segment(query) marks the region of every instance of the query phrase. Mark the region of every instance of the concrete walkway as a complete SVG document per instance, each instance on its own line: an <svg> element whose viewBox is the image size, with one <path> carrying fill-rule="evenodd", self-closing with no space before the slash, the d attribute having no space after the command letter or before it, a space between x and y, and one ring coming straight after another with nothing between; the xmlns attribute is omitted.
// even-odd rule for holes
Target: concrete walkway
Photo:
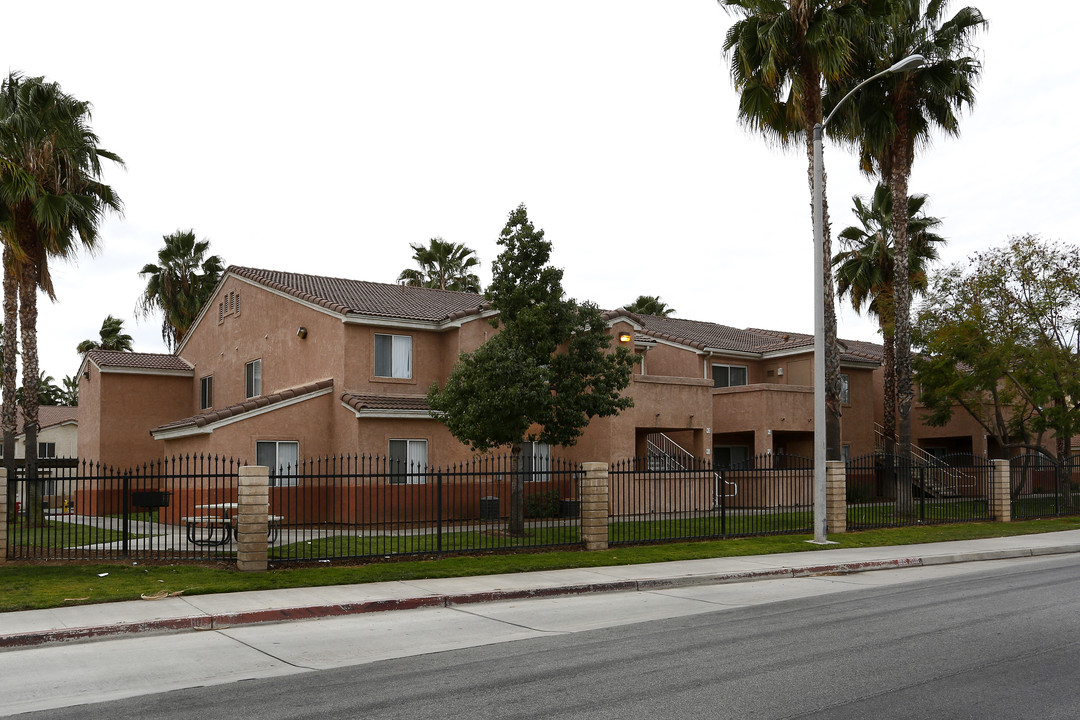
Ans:
<svg viewBox="0 0 1080 720"><path fill-rule="evenodd" d="M237 625L289 621L423 607L441 607L482 602L591 593L642 591L685 586L754 581L817 575L1080 552L1080 529L1055 533L889 547L820 550L812 552L707 559L662 563L455 578L432 579L173 597L154 601L142 600L0 614L0 649L105 638L134 634L220 629Z"/></svg>

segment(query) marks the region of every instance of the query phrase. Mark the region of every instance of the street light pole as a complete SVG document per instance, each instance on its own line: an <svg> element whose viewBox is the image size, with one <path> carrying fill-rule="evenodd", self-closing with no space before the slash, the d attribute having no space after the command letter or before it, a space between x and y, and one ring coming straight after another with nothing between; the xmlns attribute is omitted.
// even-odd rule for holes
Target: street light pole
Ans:
<svg viewBox="0 0 1080 720"><path fill-rule="evenodd" d="M825 365L825 345L824 284L827 276L831 282L831 258L824 257L823 176L822 140L824 128L842 105L859 90L867 84L887 74L912 70L925 64L925 57L917 54L907 57L860 83L843 97L824 120L813 127L813 210L815 267L814 290L815 305L814 368L813 516L814 538L811 542L818 544L827 544L826 440ZM821 267L816 266L818 261L822 263Z"/></svg>

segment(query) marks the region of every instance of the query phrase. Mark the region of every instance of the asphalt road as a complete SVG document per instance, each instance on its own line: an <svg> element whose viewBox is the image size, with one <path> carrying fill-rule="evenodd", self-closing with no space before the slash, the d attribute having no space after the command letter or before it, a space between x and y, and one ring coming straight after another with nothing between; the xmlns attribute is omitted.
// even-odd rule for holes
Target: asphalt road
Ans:
<svg viewBox="0 0 1080 720"><path fill-rule="evenodd" d="M403 612L171 636L146 637L0 653L0 715L42 706L50 709L26 715L35 718L228 718L232 720L288 718L811 718L888 720L892 718L1080 718L1080 557L1072 555L863 573L857 575L686 588L654 593L611 594Z"/></svg>

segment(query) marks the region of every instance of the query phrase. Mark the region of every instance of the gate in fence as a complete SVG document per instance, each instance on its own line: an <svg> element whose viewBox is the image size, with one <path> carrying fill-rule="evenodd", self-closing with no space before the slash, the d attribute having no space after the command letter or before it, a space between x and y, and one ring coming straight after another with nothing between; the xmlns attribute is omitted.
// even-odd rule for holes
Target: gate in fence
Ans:
<svg viewBox="0 0 1080 720"><path fill-rule="evenodd" d="M864 529L924 524L992 520L990 500L992 464L985 458L968 454L957 454L927 459L882 452L878 452L849 460L846 464L847 522L849 529Z"/></svg>
<svg viewBox="0 0 1080 720"><path fill-rule="evenodd" d="M713 468L711 464L695 460L658 463L649 458L636 458L614 463L609 470L610 519L609 543L622 544L680 540L713 539L737 536L813 532L813 471L810 459L789 455L761 455L731 467Z"/></svg>
<svg viewBox="0 0 1080 720"><path fill-rule="evenodd" d="M1080 514L1080 456L1075 455L1060 459L1041 453L1029 453L1010 458L1010 482L1011 516L1015 518L1029 518Z"/></svg>

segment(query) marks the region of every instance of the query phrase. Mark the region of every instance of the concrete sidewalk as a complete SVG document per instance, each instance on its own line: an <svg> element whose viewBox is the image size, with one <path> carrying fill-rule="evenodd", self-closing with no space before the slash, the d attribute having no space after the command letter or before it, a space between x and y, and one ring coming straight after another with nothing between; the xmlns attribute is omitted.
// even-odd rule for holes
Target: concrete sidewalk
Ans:
<svg viewBox="0 0 1080 720"><path fill-rule="evenodd" d="M424 607L439 607L493 601L619 591L641 591L684 586L740 582L964 562L1080 552L1080 529L1055 533L889 547L820 550L811 552L707 559L662 563L455 578L433 579L174 597L152 601L132 601L0 614L0 649L121 636L130 634L210 630L245 624L276 622Z"/></svg>

